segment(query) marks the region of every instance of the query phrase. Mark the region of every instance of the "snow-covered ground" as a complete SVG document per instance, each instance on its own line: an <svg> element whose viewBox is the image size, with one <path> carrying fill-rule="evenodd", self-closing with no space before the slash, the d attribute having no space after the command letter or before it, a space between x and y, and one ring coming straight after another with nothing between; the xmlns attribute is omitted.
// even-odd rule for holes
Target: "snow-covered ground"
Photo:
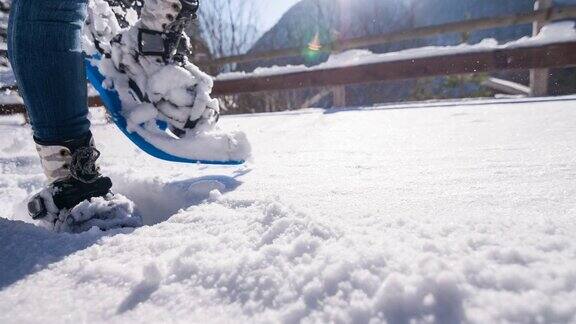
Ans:
<svg viewBox="0 0 576 324"><path fill-rule="evenodd" d="M11 117L0 121L0 323L154 322L205 323L285 322L406 323L461 323L576 323L576 97L533 102L459 103L372 108L360 110L318 110L225 117L222 126L247 131L253 145L255 160L242 167L216 167L171 164L155 160L137 151L113 126L98 123L93 127L103 154L103 170L115 180L115 190L135 200L148 226L130 231L103 233L97 231L76 235L51 233L16 219L25 219L23 200L42 185L43 178L28 131Z"/></svg>

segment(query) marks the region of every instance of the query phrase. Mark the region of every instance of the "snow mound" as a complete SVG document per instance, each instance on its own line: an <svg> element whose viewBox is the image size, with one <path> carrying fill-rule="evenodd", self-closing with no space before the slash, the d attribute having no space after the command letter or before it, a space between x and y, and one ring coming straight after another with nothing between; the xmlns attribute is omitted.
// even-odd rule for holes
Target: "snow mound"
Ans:
<svg viewBox="0 0 576 324"><path fill-rule="evenodd" d="M412 276L386 269L388 262L386 254L379 250L359 246L353 239L345 237L337 226L321 222L274 199L266 200L239 200L227 199L214 189L204 203L181 211L159 226L168 234L164 240L150 240L145 238L153 233L151 228L138 229L128 236L124 236L121 244L116 237L105 238L109 251L102 251L104 242L90 242L97 245L76 253L47 270L62 290L74 284L80 292L90 295L92 279L84 283L77 281L87 276L98 277L100 282L115 282L124 286L123 293L107 294L107 301L83 311L97 321L105 321L108 306L114 308L116 316L125 316L127 320L139 318L141 312L160 311L166 307L184 312L201 312L219 323L230 316L262 322L279 320L286 323L343 321L350 322L364 322L373 317L398 323L411 319L429 319L444 323L457 323L463 316L462 303L464 296L461 278L448 270L430 273L425 276ZM94 258L100 258L102 253L116 255L111 264L95 265L78 273L78 266ZM193 290L194 300L173 299L183 290ZM141 274L127 271L134 262L147 263ZM48 289L46 296L59 293L54 287L44 286L44 280L39 278L38 286ZM20 306L9 302L0 304L0 310L11 308L30 307L30 303ZM78 245L83 246L94 233L78 235ZM64 314L53 312L46 317L55 319ZM228 305L224 314L218 313L222 304ZM117 279L118 271L125 272ZM97 285L110 293L109 288ZM9 296L11 292L9 288L4 292ZM24 297L33 291L24 292Z"/></svg>
<svg viewBox="0 0 576 324"><path fill-rule="evenodd" d="M113 172L109 173L113 180L115 191L124 193L137 206L138 212L142 217L145 225L153 225L161 223L167 220L181 209L185 209L191 206L199 204L211 197L211 192L215 190L221 193L226 193L237 188L242 184L238 180L232 177L224 176L207 176L177 181L173 180L168 181L157 179L144 179L135 175L134 175Z"/></svg>
<svg viewBox="0 0 576 324"><path fill-rule="evenodd" d="M110 194L106 197L97 197L82 202L73 208L67 218L65 225L60 231L71 232L84 232L88 230L100 230L104 231L116 228L125 228L123 227L133 228L142 226L142 221L140 216L136 213L134 203L121 194Z"/></svg>

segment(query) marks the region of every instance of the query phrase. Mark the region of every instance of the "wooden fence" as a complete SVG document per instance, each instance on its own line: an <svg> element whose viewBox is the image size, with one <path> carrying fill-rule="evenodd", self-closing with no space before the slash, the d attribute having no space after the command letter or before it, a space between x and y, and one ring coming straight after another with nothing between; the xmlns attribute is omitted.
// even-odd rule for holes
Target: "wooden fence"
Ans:
<svg viewBox="0 0 576 324"><path fill-rule="evenodd" d="M216 81L213 93L217 95L225 95L250 92L331 86L426 77L443 75L468 74L508 70L576 66L576 40L575 42L533 46L505 49L490 49L465 53L435 55L417 58L406 58L375 63L318 70L310 70L266 76L250 76L234 79Z"/></svg>

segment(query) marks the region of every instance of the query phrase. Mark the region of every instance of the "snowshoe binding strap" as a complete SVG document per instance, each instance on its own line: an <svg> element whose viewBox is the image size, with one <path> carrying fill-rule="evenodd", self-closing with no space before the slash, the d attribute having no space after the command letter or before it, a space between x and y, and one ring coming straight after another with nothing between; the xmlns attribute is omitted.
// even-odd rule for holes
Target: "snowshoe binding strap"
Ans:
<svg viewBox="0 0 576 324"><path fill-rule="evenodd" d="M35 220L41 219L46 217L48 213L48 210L44 201L41 196L35 196L28 202L27 206L28 212L32 219Z"/></svg>
<svg viewBox="0 0 576 324"><path fill-rule="evenodd" d="M182 41L186 42L186 38L183 35L185 29L191 21L197 18L197 13L199 6L199 0L180 0L181 8L176 18L168 15L167 19L173 22L165 26L163 31L159 31L141 28L138 34L138 50L141 55L150 56L161 56L165 62L175 61L176 62L184 62L188 49L188 44L182 44Z"/></svg>

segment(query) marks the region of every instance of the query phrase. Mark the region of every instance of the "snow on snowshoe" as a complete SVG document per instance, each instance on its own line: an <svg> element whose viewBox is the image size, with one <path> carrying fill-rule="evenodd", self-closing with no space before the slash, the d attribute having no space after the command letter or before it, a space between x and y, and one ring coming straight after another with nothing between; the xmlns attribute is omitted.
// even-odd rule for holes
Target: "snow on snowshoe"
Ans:
<svg viewBox="0 0 576 324"><path fill-rule="evenodd" d="M213 84L212 78L188 61L189 40L183 29L195 18L198 7L198 0L149 0L145 2L133 1L136 10L125 0L91 0L89 4L89 16L85 30L85 50L88 57L87 72L89 80L99 92L106 107L116 124L133 142L146 152L160 159L179 162L215 164L242 164L250 155L251 147L243 132L229 132L219 129L216 125L219 115L219 102L210 97ZM140 19L133 22L136 12L140 10Z"/></svg>
<svg viewBox="0 0 576 324"><path fill-rule="evenodd" d="M62 143L49 143L36 140L42 166L46 175L51 183L40 192L31 198L28 204L29 215L43 227L58 232L70 232L75 233L87 231L95 226L103 230L126 227L137 227L142 225L142 220L135 212L133 203L124 196L111 193L112 182L109 178L101 175L95 163L101 153L94 147L92 135L90 134L83 138Z"/></svg>

